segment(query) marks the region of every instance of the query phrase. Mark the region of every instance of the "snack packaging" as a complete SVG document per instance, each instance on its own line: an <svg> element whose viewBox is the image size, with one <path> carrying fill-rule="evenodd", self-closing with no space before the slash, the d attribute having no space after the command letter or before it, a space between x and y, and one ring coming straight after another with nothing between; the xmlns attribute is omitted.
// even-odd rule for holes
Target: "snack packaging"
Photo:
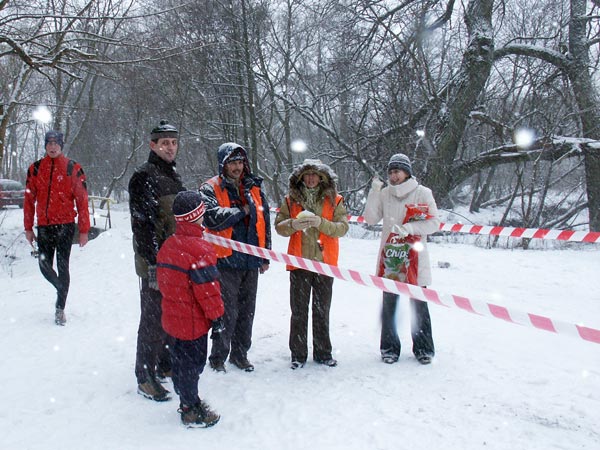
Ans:
<svg viewBox="0 0 600 450"><path fill-rule="evenodd" d="M405 283L417 285L419 257L419 252L414 249L414 244L421 241L421 236L409 235L403 238L392 230L388 236L381 252L378 272L378 276L391 279ZM406 214L402 224L416 221L427 220L432 217L429 213L429 208L427 204L406 204Z"/></svg>

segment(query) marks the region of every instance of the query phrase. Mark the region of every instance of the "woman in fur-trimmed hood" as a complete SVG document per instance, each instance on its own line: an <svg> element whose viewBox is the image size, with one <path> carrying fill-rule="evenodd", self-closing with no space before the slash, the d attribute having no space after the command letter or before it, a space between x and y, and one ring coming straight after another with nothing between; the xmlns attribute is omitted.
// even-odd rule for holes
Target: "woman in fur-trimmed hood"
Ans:
<svg viewBox="0 0 600 450"><path fill-rule="evenodd" d="M336 181L337 183L337 176L329 166L316 159L307 159L293 171L289 178L289 194L290 199L300 204L307 203L312 203L313 200L320 200L326 197L333 203L337 194ZM320 181L314 195L308 191L302 179L303 175L310 172L314 172L319 175Z"/></svg>
<svg viewBox="0 0 600 450"><path fill-rule="evenodd" d="M275 220L275 227L278 234L289 238L288 254L337 266L339 251L339 238L345 235L349 228L346 210L342 196L337 193L336 184L337 177L330 167L318 160L306 160L295 169L289 179L289 192L282 204ZM329 334L329 314L331 303L333 278L306 270L288 266L290 273L290 293L291 319L289 343L291 354L291 369L302 368L308 357L308 345L307 340L309 307L312 291L313 324L313 359L318 363L332 367L338 364L332 355L332 347Z"/></svg>

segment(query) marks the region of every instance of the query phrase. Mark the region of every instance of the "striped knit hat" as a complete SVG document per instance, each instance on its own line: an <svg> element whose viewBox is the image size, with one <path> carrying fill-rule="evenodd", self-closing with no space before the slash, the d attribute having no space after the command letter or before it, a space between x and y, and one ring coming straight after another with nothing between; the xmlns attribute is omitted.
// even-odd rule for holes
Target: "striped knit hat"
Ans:
<svg viewBox="0 0 600 450"><path fill-rule="evenodd" d="M194 222L204 215L206 208L201 194L197 191L182 191L177 194L174 200L172 209L177 222Z"/></svg>
<svg viewBox="0 0 600 450"><path fill-rule="evenodd" d="M410 178L413 175L412 170L412 166L410 160L407 155L400 153L392 155L389 161L387 167L387 171L397 169L405 171Z"/></svg>

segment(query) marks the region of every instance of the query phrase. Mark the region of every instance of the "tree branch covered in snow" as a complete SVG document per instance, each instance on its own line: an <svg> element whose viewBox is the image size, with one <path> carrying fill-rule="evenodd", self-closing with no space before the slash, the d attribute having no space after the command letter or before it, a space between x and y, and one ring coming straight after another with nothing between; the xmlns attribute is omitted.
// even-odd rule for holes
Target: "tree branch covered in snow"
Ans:
<svg viewBox="0 0 600 450"><path fill-rule="evenodd" d="M512 55L516 55L527 56L541 59L564 70L568 70L570 67L570 60L566 55L554 50L539 46L523 44L509 44L494 50L494 59L497 60Z"/></svg>
<svg viewBox="0 0 600 450"><path fill-rule="evenodd" d="M454 184L457 186L479 171L493 166L511 164L539 159L549 161L556 161L562 158L581 156L587 152L599 152L600 142L592 139L560 137L555 137L538 139L527 149L523 149L515 144L503 145L483 153L468 161L458 161L453 164Z"/></svg>

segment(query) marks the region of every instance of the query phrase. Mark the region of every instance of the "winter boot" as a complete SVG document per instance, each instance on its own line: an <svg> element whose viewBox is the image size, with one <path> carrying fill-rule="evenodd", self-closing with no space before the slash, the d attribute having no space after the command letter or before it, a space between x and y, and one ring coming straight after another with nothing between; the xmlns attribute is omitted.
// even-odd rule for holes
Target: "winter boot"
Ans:
<svg viewBox="0 0 600 450"><path fill-rule="evenodd" d="M425 365L430 364L432 361L432 356L430 355L425 354L417 356L417 359L420 364Z"/></svg>
<svg viewBox="0 0 600 450"><path fill-rule="evenodd" d="M382 355L382 361L387 364L393 364L397 362L399 358L397 356L390 354L385 354L387 355Z"/></svg>
<svg viewBox="0 0 600 450"><path fill-rule="evenodd" d="M66 323L66 316L63 309L57 308L56 307L55 314L55 324L60 326L64 326Z"/></svg>
<svg viewBox="0 0 600 450"><path fill-rule="evenodd" d="M239 358L234 358L230 357L229 361L241 370L243 370L247 372L251 372L254 371L254 365L249 362L247 358L243 357Z"/></svg>
<svg viewBox="0 0 600 450"><path fill-rule="evenodd" d="M324 365L330 367L336 367L338 363L337 360L336 360L332 358L327 358L329 359L323 359L315 360L316 363Z"/></svg>
<svg viewBox="0 0 600 450"><path fill-rule="evenodd" d="M220 420L220 415L211 410L205 402L200 401L196 404L191 406L180 404L178 411L181 416L181 420L182 424L189 428L206 428L214 425Z"/></svg>
<svg viewBox="0 0 600 450"><path fill-rule="evenodd" d="M147 398L158 402L167 401L171 399L170 392L166 389L154 378L150 377L144 382L138 384L137 393Z"/></svg>
<svg viewBox="0 0 600 450"><path fill-rule="evenodd" d="M157 380L161 383L165 383L167 382L167 378L172 378L172 370L170 369L166 371L157 370L156 374Z"/></svg>
<svg viewBox="0 0 600 450"><path fill-rule="evenodd" d="M304 363L299 361L294 360L294 361L291 362L290 368L293 370L295 370L304 367Z"/></svg>
<svg viewBox="0 0 600 450"><path fill-rule="evenodd" d="M210 366L214 371L222 373L226 373L226 369L224 363L225 362L210 360Z"/></svg>

